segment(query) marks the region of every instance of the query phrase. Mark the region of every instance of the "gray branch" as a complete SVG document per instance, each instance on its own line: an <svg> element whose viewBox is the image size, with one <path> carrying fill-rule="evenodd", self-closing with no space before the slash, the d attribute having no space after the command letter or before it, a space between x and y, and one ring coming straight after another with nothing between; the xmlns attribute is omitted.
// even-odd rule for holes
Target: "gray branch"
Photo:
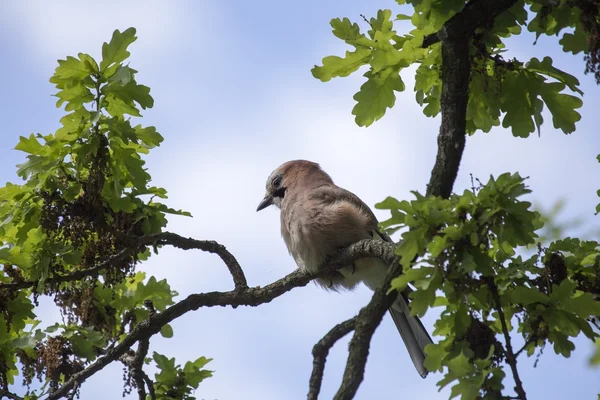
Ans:
<svg viewBox="0 0 600 400"><path fill-rule="evenodd" d="M229 292L214 292L193 294L168 308L161 313L155 313L134 327L121 343L107 350L105 354L80 372L76 373L55 391L49 394L46 400L57 400L67 395L72 388L82 383L91 376L101 370L109 364L126 354L135 343L146 340L160 332L162 327L185 314L203 307L228 306L257 306L270 302L285 293L297 287L305 286L312 280L318 277L326 275L332 271L351 264L357 259L367 257L378 257L387 262L393 260L395 244L373 239L367 239L356 243L342 250L319 275L313 275L297 270L278 280L264 287L245 287L241 285ZM202 245L204 250L206 242L180 236L176 234L168 232L152 236L156 241L164 245L171 245L185 249L196 249ZM225 248L214 241L209 249ZM239 265L232 255L232 259L239 268Z"/></svg>

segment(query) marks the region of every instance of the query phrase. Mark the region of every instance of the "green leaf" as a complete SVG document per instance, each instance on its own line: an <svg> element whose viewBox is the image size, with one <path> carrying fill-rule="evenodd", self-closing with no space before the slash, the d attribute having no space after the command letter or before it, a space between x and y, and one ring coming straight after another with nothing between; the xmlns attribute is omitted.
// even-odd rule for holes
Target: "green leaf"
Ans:
<svg viewBox="0 0 600 400"><path fill-rule="evenodd" d="M135 81L131 81L125 85L121 85L117 83L105 86L102 90L102 92L108 95L110 94L121 101L130 106L134 106L133 102L136 102L144 109L153 107L154 101L150 94L150 88L143 85L138 85Z"/></svg>
<svg viewBox="0 0 600 400"><path fill-rule="evenodd" d="M326 82L335 77L343 77L348 76L363 65L367 64L371 58L371 49L359 48L353 52L347 51L345 58L334 56L329 56L322 59L323 67L315 66L311 71L314 77L321 80L322 82Z"/></svg>
<svg viewBox="0 0 600 400"><path fill-rule="evenodd" d="M207 378L212 376L212 371L200 369L213 360L202 356L193 362L187 362L184 367L183 371L186 377L186 383L193 388L197 388L200 382Z"/></svg>
<svg viewBox="0 0 600 400"><path fill-rule="evenodd" d="M31 175L35 175L47 169L51 162L48 158L41 156L31 155L26 158L28 159L25 163L17 165L17 175L21 177L25 180L29 179Z"/></svg>
<svg viewBox="0 0 600 400"><path fill-rule="evenodd" d="M160 354L156 352L153 352L153 359L155 362L158 368L162 370L171 370L175 369L175 359L173 358L170 359L165 356Z"/></svg>
<svg viewBox="0 0 600 400"><path fill-rule="evenodd" d="M110 43L104 43L102 47L102 60L100 64L100 72L103 73L111 66L115 63L119 63L128 58L130 54L127 50L128 46L138 38L135 35L136 29L132 27L121 33L119 30L114 30Z"/></svg>
<svg viewBox="0 0 600 400"><path fill-rule="evenodd" d="M138 139L140 139L148 148L152 148L161 145L159 144L164 140L161 134L157 132L155 127L151 126L143 128L141 125L138 125L133 128Z"/></svg>
<svg viewBox="0 0 600 400"><path fill-rule="evenodd" d="M369 35L373 38L375 38L377 32L384 34L392 32L393 24L391 18L392 12L388 9L378 10L376 18L370 18L370 25L372 29L368 31Z"/></svg>
<svg viewBox="0 0 600 400"><path fill-rule="evenodd" d="M519 137L528 137L530 133L534 132L535 128L532 118L534 111L532 105L530 81L523 73L515 72L510 72L505 75L502 91L503 91L502 111L506 112L501 125L506 128L511 127L513 135Z"/></svg>
<svg viewBox="0 0 600 400"><path fill-rule="evenodd" d="M600 301L595 300L593 293L585 292L586 293L579 292L577 296L567 299L562 302L562 306L565 310L575 314L582 318L587 318L591 316L600 316Z"/></svg>
<svg viewBox="0 0 600 400"><path fill-rule="evenodd" d="M64 110L69 111L77 110L83 107L83 104L93 101L95 97L87 86L87 85L82 82L72 82L64 86L64 88L55 95L60 99L57 102L57 107L60 107L65 101L67 104Z"/></svg>
<svg viewBox="0 0 600 400"><path fill-rule="evenodd" d="M391 67L375 73L368 71L363 75L369 79L361 86L359 93L358 91L353 97L357 102L351 113L356 116L355 120L358 125L368 127L375 121L381 118L385 114L386 109L394 106L396 97L394 91L404 91L405 86L399 75L399 68L395 67Z"/></svg>
<svg viewBox="0 0 600 400"><path fill-rule="evenodd" d="M600 253L595 252L588 255L585 258L584 257L580 263L580 265L584 266L589 265L594 265L600 255Z"/></svg>
<svg viewBox="0 0 600 400"><path fill-rule="evenodd" d="M442 371L443 367L442 365L442 361L449 353L442 344L438 343L436 344L428 344L425 348L425 352L427 356L425 360L424 364L428 371L433 372Z"/></svg>
<svg viewBox="0 0 600 400"><path fill-rule="evenodd" d="M588 50L588 38L584 30L580 28L574 31L574 33L565 33L562 38L559 42L563 47L563 51L572 53L577 54Z"/></svg>
<svg viewBox="0 0 600 400"><path fill-rule="evenodd" d="M163 325L160 331L161 335L166 338L172 338L174 334L173 329L169 324Z"/></svg>
<svg viewBox="0 0 600 400"><path fill-rule="evenodd" d="M595 341L595 349L594 353L590 359L590 364L595 365L596 365L600 364L600 338L597 338Z"/></svg>
<svg viewBox="0 0 600 400"><path fill-rule="evenodd" d="M345 41L354 41L365 35L360 34L360 29L357 23L353 23L347 18L340 19L336 18L330 21L330 25L331 25L333 29L332 31L335 36Z"/></svg>
<svg viewBox="0 0 600 400"><path fill-rule="evenodd" d="M84 336L79 334L75 334L69 338L69 339L73 346L73 351L77 356L85 358L89 360L93 360L96 356L96 352L94 349L93 343Z"/></svg>
<svg viewBox="0 0 600 400"><path fill-rule="evenodd" d="M556 354L560 354L564 357L568 358L571 354L571 351L575 349L575 345L569 340L567 336L561 332L555 331L550 331L548 337L550 341L554 343L554 350Z"/></svg>
<svg viewBox="0 0 600 400"><path fill-rule="evenodd" d="M549 302L549 298L543 293L534 288L530 288L522 286L519 286L514 288L510 295L511 301L515 303L526 305L538 302L545 304Z"/></svg>
<svg viewBox="0 0 600 400"><path fill-rule="evenodd" d="M134 78L135 73L138 72L128 66L118 65L114 74L107 80L107 84L110 85L115 84L120 86L124 86L130 83Z"/></svg>
<svg viewBox="0 0 600 400"><path fill-rule="evenodd" d="M388 196L385 200L376 204L375 203L375 208L378 209L397 209L407 211L410 209L410 204L409 202L404 200L400 201L392 197Z"/></svg>
<svg viewBox="0 0 600 400"><path fill-rule="evenodd" d="M580 83L577 78L559 69L555 68L552 64L552 59L549 57L545 57L541 62L536 58L532 58L526 65L527 69L538 72L551 77L565 84L570 90L579 94L583 96L583 92L578 87Z"/></svg>
<svg viewBox="0 0 600 400"><path fill-rule="evenodd" d="M62 79L78 79L80 80L89 76L92 71L90 71L88 66L82 61L72 56L68 56L66 60L58 60L59 65L55 70L55 77Z"/></svg>
<svg viewBox="0 0 600 400"><path fill-rule="evenodd" d="M426 278L431 272L432 268L427 268L424 267L420 268L409 268L405 270L402 274L396 278L395 277L391 283L390 290L394 290L403 291L408 285L408 283L413 282L417 280Z"/></svg>
<svg viewBox="0 0 600 400"><path fill-rule="evenodd" d="M403 240L397 248L395 253L401 257L400 261L403 269L407 270L416 256L423 253L425 248L425 240L424 238L425 228L418 228L402 233Z"/></svg>
<svg viewBox="0 0 600 400"><path fill-rule="evenodd" d="M34 134L30 134L29 138L24 138L26 137L20 136L19 143L15 147L16 151L17 150L23 151L30 154L42 155L46 155L47 148L41 145L37 139Z"/></svg>
<svg viewBox="0 0 600 400"><path fill-rule="evenodd" d="M560 93L564 88L565 84L556 82L542 85L541 91L541 95L548 108L552 114L553 118L553 124L556 129L561 129L566 135L575 131L575 123L581 119L581 115L574 109L581 108L583 104L580 98L570 95Z"/></svg>
<svg viewBox="0 0 600 400"><path fill-rule="evenodd" d="M566 278L560 285L552 285L552 291L549 297L551 302L556 303L561 303L567 301L570 299L577 287L577 284Z"/></svg>

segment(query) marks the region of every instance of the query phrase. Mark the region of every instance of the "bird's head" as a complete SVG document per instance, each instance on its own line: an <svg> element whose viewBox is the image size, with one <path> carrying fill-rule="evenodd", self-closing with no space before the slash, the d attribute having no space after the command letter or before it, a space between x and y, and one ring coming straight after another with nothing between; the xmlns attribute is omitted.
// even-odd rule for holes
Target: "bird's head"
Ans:
<svg viewBox="0 0 600 400"><path fill-rule="evenodd" d="M293 160L285 163L278 167L271 173L266 182L266 191L265 196L258 206L257 212L273 204L280 208L283 200L287 193L295 191L310 189L316 185L324 183L333 183L330 177L320 168L319 164L310 161L302 160Z"/></svg>

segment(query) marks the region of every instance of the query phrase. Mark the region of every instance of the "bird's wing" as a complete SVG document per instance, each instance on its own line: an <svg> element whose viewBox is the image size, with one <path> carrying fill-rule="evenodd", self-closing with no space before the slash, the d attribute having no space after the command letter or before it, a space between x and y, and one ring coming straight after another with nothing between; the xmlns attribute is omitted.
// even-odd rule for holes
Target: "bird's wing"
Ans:
<svg viewBox="0 0 600 400"><path fill-rule="evenodd" d="M332 184L328 184L319 187L313 190L310 197L324 204L332 204L338 202L344 202L350 204L362 213L366 218L366 224L365 228L371 237L375 231L383 240L392 242L388 235L378 230L378 221L375 215L369 207L355 194L347 190Z"/></svg>

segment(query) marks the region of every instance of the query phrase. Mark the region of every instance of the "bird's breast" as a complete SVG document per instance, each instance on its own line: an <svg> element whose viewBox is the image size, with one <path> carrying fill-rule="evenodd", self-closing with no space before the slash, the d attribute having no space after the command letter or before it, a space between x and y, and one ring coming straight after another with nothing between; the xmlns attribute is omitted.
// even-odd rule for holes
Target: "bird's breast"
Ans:
<svg viewBox="0 0 600 400"><path fill-rule="evenodd" d="M316 273L323 264L327 255L324 249L324 243L320 242L318 233L311 229L308 223L303 223L302 218L297 218L295 211L291 210L288 214L288 218L282 218L282 236L290 253L293 257L298 267L312 273Z"/></svg>

